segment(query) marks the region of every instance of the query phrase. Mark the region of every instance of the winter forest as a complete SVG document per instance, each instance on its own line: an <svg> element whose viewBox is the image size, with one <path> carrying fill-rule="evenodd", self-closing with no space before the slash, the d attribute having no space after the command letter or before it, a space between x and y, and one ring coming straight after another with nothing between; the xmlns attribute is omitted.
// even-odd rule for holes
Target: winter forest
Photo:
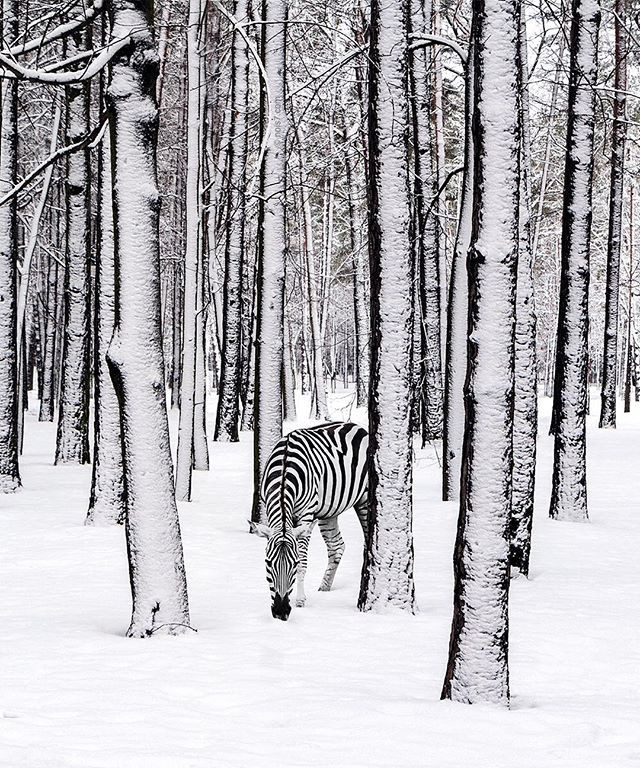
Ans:
<svg viewBox="0 0 640 768"><path fill-rule="evenodd" d="M423 766L610 768L636 764L640 753L640 651L637 644L640 522L640 201L635 190L640 158L640 7L628 0L281 0L0 0L0 766L109 768L159 766L405 768Z"/></svg>

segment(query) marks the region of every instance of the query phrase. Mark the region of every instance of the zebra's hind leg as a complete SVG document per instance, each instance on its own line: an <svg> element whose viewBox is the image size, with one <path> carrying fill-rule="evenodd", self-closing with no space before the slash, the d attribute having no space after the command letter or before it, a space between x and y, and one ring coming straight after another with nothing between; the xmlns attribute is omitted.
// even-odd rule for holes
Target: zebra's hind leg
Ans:
<svg viewBox="0 0 640 768"><path fill-rule="evenodd" d="M365 546L367 542L368 528L368 495L366 490L354 506L354 509L357 515L363 531L364 536Z"/></svg>
<svg viewBox="0 0 640 768"><path fill-rule="evenodd" d="M329 591L332 586L337 568L344 552L345 546L339 529L337 516L332 517L319 520L319 527L327 548L328 558L328 565L318 591Z"/></svg>
<svg viewBox="0 0 640 768"><path fill-rule="evenodd" d="M313 527L313 523L307 534L301 535L298 539L298 546L299 562L297 570L296 591L296 607L304 607L306 602L306 596L304 587L304 583L307 567L307 556L310 538Z"/></svg>

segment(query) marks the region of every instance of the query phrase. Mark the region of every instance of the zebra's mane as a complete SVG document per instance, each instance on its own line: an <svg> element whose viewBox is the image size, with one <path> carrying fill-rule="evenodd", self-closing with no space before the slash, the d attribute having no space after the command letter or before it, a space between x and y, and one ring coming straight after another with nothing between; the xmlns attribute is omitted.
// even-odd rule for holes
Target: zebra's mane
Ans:
<svg viewBox="0 0 640 768"><path fill-rule="evenodd" d="M289 435L285 436L283 451L280 488L280 508L282 519L282 532L283 538L286 534L286 518L285 495L285 480L289 441Z"/></svg>

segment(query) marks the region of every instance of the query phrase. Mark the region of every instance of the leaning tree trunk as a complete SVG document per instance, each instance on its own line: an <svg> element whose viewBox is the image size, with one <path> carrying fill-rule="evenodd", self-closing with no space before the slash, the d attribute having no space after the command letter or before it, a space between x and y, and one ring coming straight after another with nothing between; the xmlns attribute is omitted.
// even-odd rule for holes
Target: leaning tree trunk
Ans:
<svg viewBox="0 0 640 768"><path fill-rule="evenodd" d="M454 606L449 658L441 697L464 703L509 704L508 643L509 523L511 496L512 442L514 383L514 338L519 216L517 46L519 17L517 0L474 0L475 89L473 122L475 161L473 232L469 255L469 354L465 395L465 420L460 509L454 559Z"/></svg>
<svg viewBox="0 0 640 768"><path fill-rule="evenodd" d="M594 0L573 0L570 51L569 106L565 166L558 329L555 367L553 428L554 436L554 459L550 517L565 520L584 520L588 519L586 477L586 431L588 355L588 309L589 263L592 203L594 113L594 90L597 74L597 43L601 9Z"/></svg>
<svg viewBox="0 0 640 768"><path fill-rule="evenodd" d="M616 428L616 378L618 354L620 259L622 239L622 222L624 183L624 164L626 137L626 98L627 76L626 25L625 0L615 0L615 72L613 114L613 124L611 144L611 167L606 289L604 332L603 365L601 400L600 427Z"/></svg>
<svg viewBox="0 0 640 768"><path fill-rule="evenodd" d="M94 406L95 412L92 480L88 513L85 521L86 525L105 525L124 522L125 512L122 454L122 442L118 402L107 362L107 352L113 332L115 319L115 303L114 245L110 137L108 131L102 139L98 170L98 207L99 229L97 234L95 287L94 352Z"/></svg>
<svg viewBox="0 0 640 768"><path fill-rule="evenodd" d="M369 416L369 527L362 573L358 606L363 611L395 608L414 612L412 513L412 438L410 412L411 395L412 293L413 269L412 245L410 241L410 211L406 132L397 127L408 125L407 74L407 0L373 1L371 7L369 86L369 168L368 191L369 221L369 254L371 270L371 362Z"/></svg>
<svg viewBox="0 0 640 768"><path fill-rule="evenodd" d="M18 255L16 202L14 197L9 203L0 207L0 492L11 492L20 488L18 434L18 391L17 370L18 366L17 323L17 261ZM11 190L16 183L18 134L17 129L17 81L9 79L0 81L1 114L0 137L0 196ZM15 0L2 0L1 40L5 45L13 42L18 37L17 4Z"/></svg>
<svg viewBox="0 0 640 768"><path fill-rule="evenodd" d="M510 563L513 569L528 577L534 502L537 425L537 389L536 322L534 302L533 255L531 245L530 166L529 79L527 55L527 35L524 8L521 4L518 44L520 102L519 107L520 154L519 231L515 341L515 384L513 430L513 467L510 527Z"/></svg>
<svg viewBox="0 0 640 768"><path fill-rule="evenodd" d="M176 465L176 496L179 501L190 501L194 450L195 400L196 389L198 288L199 274L199 244L201 233L200 186L200 100L201 77L200 55L198 50L201 0L190 0L187 34L188 86L187 113L187 159L185 208L186 212L186 226L185 271L183 305L182 373L180 395L180 411Z"/></svg>
<svg viewBox="0 0 640 768"><path fill-rule="evenodd" d="M114 335L108 351L108 360L120 406L126 506L126 530L133 609L128 636L144 637L161 630L179 634L189 623L188 601L179 523L175 499L165 392L161 334L159 248L159 196L157 188L156 155L158 113L154 94L159 62L154 46L151 7L145 0L113 0L111 7L111 34L113 41L129 35L133 42L113 59L107 101L110 117L113 181L114 239L116 278Z"/></svg>
<svg viewBox="0 0 640 768"><path fill-rule="evenodd" d="M249 65L247 44L240 32L234 31L231 58L231 112L229 124L228 163L228 199L226 228L225 273L223 292L224 315L220 383L214 440L237 442L239 438L238 430L242 367L242 285L244 265L245 216L246 212L245 199L246 166L248 143L248 69ZM247 0L235 0L235 17L241 23L246 23L248 16Z"/></svg>
<svg viewBox="0 0 640 768"><path fill-rule="evenodd" d="M64 331L61 382L55 464L89 463L89 398L90 376L90 214L90 180L89 149L84 149L70 155L67 161L66 205L66 231L64 301ZM88 83L67 86L67 123L68 143L79 142L89 131L90 93ZM71 56L83 50L84 33L77 33L69 38L66 52Z"/></svg>
<svg viewBox="0 0 640 768"><path fill-rule="evenodd" d="M263 473L272 450L282 434L282 375L284 316L285 222L286 139L288 124L285 108L286 62L286 32L287 0L263 0L263 52L264 66L270 89L270 99L265 153L261 170L261 198L259 212L259 225L260 248L257 270L257 312L255 350L254 485L251 521L258 522L264 516L260 496L260 485Z"/></svg>
<svg viewBox="0 0 640 768"><path fill-rule="evenodd" d="M464 172L458 231L451 267L447 313L447 329L443 439L443 474L442 495L443 501L455 501L459 500L465 415L464 404L464 386L467 368L468 292L467 255L471 241L473 205L474 169L474 144L472 130L472 118L474 98L474 51L472 34L470 40L466 69L465 86L465 149Z"/></svg>

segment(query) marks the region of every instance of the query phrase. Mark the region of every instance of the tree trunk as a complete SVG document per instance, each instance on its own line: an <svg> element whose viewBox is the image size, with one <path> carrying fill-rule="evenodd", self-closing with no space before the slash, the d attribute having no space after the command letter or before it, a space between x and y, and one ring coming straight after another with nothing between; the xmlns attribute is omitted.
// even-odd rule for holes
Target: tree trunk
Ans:
<svg viewBox="0 0 640 768"><path fill-rule="evenodd" d="M600 15L599 5L593 0L573 0L570 45L570 76L563 209L558 331L554 383L554 459L550 516L562 520L584 520L588 519L586 477L586 438L585 423L588 395L587 379L588 367L588 302L590 238L592 214L593 145L594 123L594 88L597 75L597 44Z"/></svg>
<svg viewBox="0 0 640 768"><path fill-rule="evenodd" d="M357 407L365 407L367 402L369 377L368 315L366 297L366 279L364 250L356 235L356 209L353 199L353 171L351 155L347 149L345 156L345 170L348 198L350 243L353 274L353 291L355 334L355 345L354 356L355 360L356 402Z"/></svg>
<svg viewBox="0 0 640 768"><path fill-rule="evenodd" d="M622 223L624 184L624 167L626 136L626 98L627 76L626 25L625 0L615 0L615 73L613 111L613 124L611 142L611 162L606 290L601 401L601 409L599 427L616 428L616 372L618 351L620 260L622 240Z"/></svg>
<svg viewBox="0 0 640 768"><path fill-rule="evenodd" d="M458 231L451 267L447 313L447 330L443 441L443 476L442 497L444 501L455 501L459 500L465 415L464 400L464 388L467 366L468 311L469 307L468 295L469 287L467 269L467 255L471 241L472 221L474 206L473 194L474 182L474 145L472 129L472 118L474 98L474 54L472 33L468 52L465 82L465 159Z"/></svg>
<svg viewBox="0 0 640 768"><path fill-rule="evenodd" d="M305 262L306 283L310 332L311 336L312 366L313 371L312 382L311 417L325 421L329 419L323 361L324 353L323 333L320 325L314 242L311 209L308 189L302 176L302 170L304 163L302 153L300 158L301 170L301 178L302 210L304 225L304 237L303 246Z"/></svg>
<svg viewBox="0 0 640 768"><path fill-rule="evenodd" d="M43 372L42 393L39 414L39 421L54 421L56 370L55 364L56 350L56 324L58 301L58 263L52 255L47 254L47 285L45 311L45 340L43 358Z"/></svg>
<svg viewBox="0 0 640 768"><path fill-rule="evenodd" d="M126 530L133 609L128 636L144 637L161 630L178 635L189 623L188 601L179 523L175 499L164 384L160 307L159 233L158 225L159 201L157 186L156 155L158 115L155 96L158 61L153 42L151 6L143 0L113 0L111 7L111 36L114 41L129 35L133 43L114 57L107 97L111 130L116 291L115 296L115 329L107 357L120 406L126 507Z"/></svg>
<svg viewBox="0 0 640 768"><path fill-rule="evenodd" d="M125 512L122 453L122 440L118 402L107 362L107 352L113 333L115 318L115 302L114 245L110 137L108 131L102 139L98 170L98 208L99 230L97 234L95 289L94 381L95 393L94 450L91 488L88 513L85 521L86 525L106 525L124 522Z"/></svg>
<svg viewBox="0 0 640 768"><path fill-rule="evenodd" d="M519 123L520 145L519 233L515 341L515 384L513 430L513 468L510 528L510 563L512 568L528 577L534 502L537 425L537 389L536 322L534 302L533 264L531 244L530 171L529 75L527 57L527 36L524 6L521 4L518 46L520 103L519 108Z"/></svg>
<svg viewBox="0 0 640 768"><path fill-rule="evenodd" d="M474 0L472 28L475 48L474 143L474 217L469 259L469 353L465 397L465 424L459 521L454 558L454 606L449 658L441 697L464 703L509 704L508 641L509 531L511 488L514 379L514 336L519 216L517 46L520 4L514 0Z"/></svg>
<svg viewBox="0 0 640 768"><path fill-rule="evenodd" d="M231 63L231 111L229 127L228 161L229 165L226 245L225 252L225 276L223 294L224 313L220 386L214 440L237 442L239 438L238 429L241 384L242 318L242 283L244 267L244 252L246 201L245 193L248 134L248 69L249 65L247 44L241 34L236 31L233 36ZM235 0L234 16L241 23L246 23L248 16L247 0Z"/></svg>
<svg viewBox="0 0 640 768"><path fill-rule="evenodd" d="M190 0L187 34L188 86L187 113L187 169L185 209L186 219L185 276L184 282L183 317L182 371L180 395L180 412L176 466L176 497L178 501L190 501L194 450L195 403L197 346L196 340L197 332L200 231L201 221L200 190L200 103L201 73L199 49L200 0Z"/></svg>
<svg viewBox="0 0 640 768"><path fill-rule="evenodd" d="M286 34L287 0L263 0L263 24L262 46L264 65L270 88L269 121L265 152L261 172L261 201L259 209L259 229L260 247L257 272L257 322L255 342L256 354L254 438L254 493L251 520L258 523L264 516L260 496L260 486L263 472L272 450L282 435L282 382L285 252L285 218L286 140L288 121L285 109L286 65Z"/></svg>
<svg viewBox="0 0 640 768"><path fill-rule="evenodd" d="M90 181L89 150L81 150L68 156L66 192L66 234L64 300L64 334L60 399L55 464L84 464L90 461L89 446L90 331L90 250L91 246L90 227ZM90 92L87 84L66 86L68 143L74 143L83 138L89 131ZM77 33L69 38L67 52L70 57L83 51L84 33Z"/></svg>
<svg viewBox="0 0 640 768"><path fill-rule="evenodd" d="M8 204L0 207L0 493L13 492L20 487L18 435L18 389L17 372L18 364L17 351L17 264L18 254L16 202L15 198ZM0 197L16 184L18 135L17 130L17 81L4 78L0 83L1 113L0 138ZM16 40L18 31L17 4L15 0L3 0L1 26L2 40L6 43Z"/></svg>
<svg viewBox="0 0 640 768"><path fill-rule="evenodd" d="M412 438L410 422L413 258L410 237L410 211L406 131L398 128L408 125L407 74L407 3L403 0L382 3L373 0L371 8L369 84L369 167L368 190L369 224L369 256L371 268L371 368L369 414L369 527L362 573L358 606L362 611L396 609L414 612L412 516Z"/></svg>

